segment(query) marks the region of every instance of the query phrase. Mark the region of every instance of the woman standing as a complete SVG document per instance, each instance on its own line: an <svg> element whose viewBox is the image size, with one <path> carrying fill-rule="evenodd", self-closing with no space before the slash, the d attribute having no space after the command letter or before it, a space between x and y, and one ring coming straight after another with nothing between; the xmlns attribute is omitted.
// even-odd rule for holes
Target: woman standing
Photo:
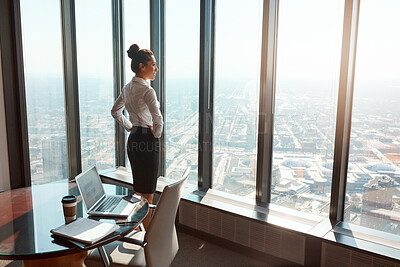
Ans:
<svg viewBox="0 0 400 267"><path fill-rule="evenodd" d="M160 143L159 139L162 133L163 127L163 118L160 111L160 105L157 99L155 91L150 85L148 80L154 80L157 70L156 61L152 51L145 49L139 49L139 45L133 44L127 52L130 59L131 57L131 68L135 75L129 83L124 86L111 111L112 116L130 133L127 145L127 151L132 170L134 190L142 195L152 204L157 181L160 147ZM143 221L146 230L151 218L151 211ZM123 111L124 107L129 115L129 120L124 116Z"/></svg>

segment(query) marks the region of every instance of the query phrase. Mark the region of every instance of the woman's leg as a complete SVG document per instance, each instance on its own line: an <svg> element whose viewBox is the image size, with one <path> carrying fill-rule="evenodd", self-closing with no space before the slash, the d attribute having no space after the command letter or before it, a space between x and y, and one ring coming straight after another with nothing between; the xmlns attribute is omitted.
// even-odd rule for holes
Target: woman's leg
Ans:
<svg viewBox="0 0 400 267"><path fill-rule="evenodd" d="M128 155L131 165L134 184L134 190L145 198L146 198L149 204L153 203L154 192L156 191L157 178L158 174L159 150L159 140L154 138L149 129L140 127L133 132L132 131L128 140ZM149 225L152 215L152 210L148 210L150 211L143 221L143 224L146 230ZM147 193L141 193L143 192L149 192Z"/></svg>
<svg viewBox="0 0 400 267"><path fill-rule="evenodd" d="M147 215L143 220L142 222L144 226L145 230L147 230L149 224L151 219L152 213L152 209L149 209L149 211ZM147 200L149 204L153 204L153 200L154 194L145 194L141 193L142 196L147 199Z"/></svg>

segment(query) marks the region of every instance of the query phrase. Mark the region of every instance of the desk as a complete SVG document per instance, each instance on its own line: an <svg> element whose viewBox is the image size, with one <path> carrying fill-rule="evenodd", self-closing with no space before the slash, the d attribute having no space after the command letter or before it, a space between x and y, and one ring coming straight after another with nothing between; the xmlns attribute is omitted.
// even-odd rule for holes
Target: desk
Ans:
<svg viewBox="0 0 400 267"><path fill-rule="evenodd" d="M62 245L56 242L51 236L50 230L63 224L64 219L61 201L62 197L71 194L77 196L78 200L77 211L77 217L87 217L78 189L75 183L70 183L66 180L62 181L12 190L0 193L0 259L24 260L24 266L34 266L40 260L42 263L49 260L53 262L61 260L61 266L63 260L67 259L69 263L75 257L77 261L82 261L86 255L86 251L81 250L72 245L68 246ZM147 215L149 207L147 201L143 198L130 217L123 220L131 222L128 226L120 226L119 233L123 236L139 225L143 218ZM115 186L105 185L106 192L110 194L115 194ZM109 219L101 220L115 223L115 220Z"/></svg>

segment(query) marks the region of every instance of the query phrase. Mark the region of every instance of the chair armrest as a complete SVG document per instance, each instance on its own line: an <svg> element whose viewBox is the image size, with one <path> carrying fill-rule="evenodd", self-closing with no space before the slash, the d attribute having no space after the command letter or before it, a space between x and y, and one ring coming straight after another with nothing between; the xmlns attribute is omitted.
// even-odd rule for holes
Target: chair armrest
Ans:
<svg viewBox="0 0 400 267"><path fill-rule="evenodd" d="M123 237L118 240L118 241L125 242L141 246L141 247L145 247L147 245L147 241L140 240L129 237Z"/></svg>

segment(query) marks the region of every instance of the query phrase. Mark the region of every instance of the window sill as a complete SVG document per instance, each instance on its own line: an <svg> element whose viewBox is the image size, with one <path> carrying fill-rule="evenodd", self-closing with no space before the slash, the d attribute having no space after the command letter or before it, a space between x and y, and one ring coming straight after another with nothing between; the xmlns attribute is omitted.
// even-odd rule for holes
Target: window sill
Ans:
<svg viewBox="0 0 400 267"><path fill-rule="evenodd" d="M249 199L210 189L207 192L199 191L196 185L186 184L182 199L199 205L204 205L225 213L229 213L244 217L254 221L266 223L285 230L288 230L308 236L316 237L326 241L367 252L367 253L380 255L396 261L400 261L400 238L399 236L371 229L342 222L332 226L332 224L327 216L320 216L298 211L273 204L270 204L264 207L257 205L254 200ZM132 175L127 169L122 167L105 170L100 172L101 177L104 183L109 183L125 187L132 189ZM157 192L162 192L165 186L176 180L160 176L157 185Z"/></svg>
<svg viewBox="0 0 400 267"><path fill-rule="evenodd" d="M376 230L356 225L349 224L344 222L340 222L324 236L324 239L347 246L374 254L376 254L387 257L400 262L400 236Z"/></svg>
<svg viewBox="0 0 400 267"><path fill-rule="evenodd" d="M265 207L257 205L254 200L248 199L230 194L210 189L208 191L203 193L204 195L198 203L204 205L227 212L246 217L258 221L264 222L283 228L305 233L310 232L324 220L324 217L310 214L306 214L298 211L279 206L272 204L270 204ZM328 230L323 230L316 234L322 237Z"/></svg>
<svg viewBox="0 0 400 267"><path fill-rule="evenodd" d="M253 200L210 189L206 192L199 191L196 185L186 184L182 198L189 201L204 205L227 212L246 217L251 219L268 223L275 225L279 227L305 233L311 233L321 237L333 228L331 226L330 229L316 228L326 217L309 214L272 204L265 207L258 206ZM118 167L101 171L100 174L103 182L125 187L132 189L132 176L130 171L124 167ZM175 180L166 177L160 176L157 185L157 192L162 192L165 186L175 181Z"/></svg>

